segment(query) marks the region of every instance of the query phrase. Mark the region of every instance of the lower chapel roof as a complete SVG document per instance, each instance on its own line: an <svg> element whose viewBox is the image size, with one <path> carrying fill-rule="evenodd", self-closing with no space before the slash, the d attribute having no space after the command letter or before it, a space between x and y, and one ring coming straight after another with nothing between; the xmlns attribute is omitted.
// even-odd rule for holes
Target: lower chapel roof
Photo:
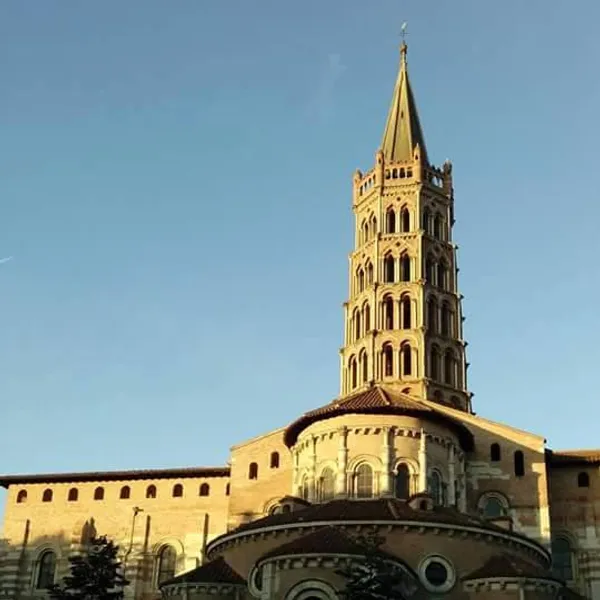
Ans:
<svg viewBox="0 0 600 600"><path fill-rule="evenodd" d="M462 580L466 581L479 579L500 578L523 578L546 579L560 581L549 575L547 571L532 563L520 557L503 553L491 557L484 565L472 572Z"/></svg>
<svg viewBox="0 0 600 600"><path fill-rule="evenodd" d="M213 584L246 585L246 581L234 570L230 566L222 557L216 559L204 564L197 568L162 583L160 587L176 585L189 585L209 583Z"/></svg>
<svg viewBox="0 0 600 600"><path fill-rule="evenodd" d="M389 414L415 416L423 417L432 421L441 422L453 429L458 436L464 451L472 450L474 444L471 432L460 422L412 398L406 394L387 389L381 386L375 386L366 390L352 395L337 399L326 405L306 413L289 425L284 434L284 442L289 447L294 445L302 431L315 422L347 414Z"/></svg>
<svg viewBox="0 0 600 600"><path fill-rule="evenodd" d="M547 551L526 536L512 531L481 518L460 512L453 508L437 506L422 510L411 507L407 501L394 498L378 498L374 499L354 500L341 499L322 504L315 504L299 510L277 513L246 523L216 538L209 543L209 553L224 540L233 535L246 533L251 534L256 531L265 528L323 523L350 522L363 523L372 521L429 523L450 526L475 527L525 540L536 545L547 555Z"/></svg>

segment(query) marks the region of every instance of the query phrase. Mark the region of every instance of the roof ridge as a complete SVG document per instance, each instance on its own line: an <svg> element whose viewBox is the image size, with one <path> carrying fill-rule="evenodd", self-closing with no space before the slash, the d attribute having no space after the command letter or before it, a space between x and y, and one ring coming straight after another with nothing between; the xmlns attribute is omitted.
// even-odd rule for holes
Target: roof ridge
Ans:
<svg viewBox="0 0 600 600"><path fill-rule="evenodd" d="M385 392L381 386L376 386L376 390L380 397L388 406L392 406L394 404L393 403L387 392Z"/></svg>

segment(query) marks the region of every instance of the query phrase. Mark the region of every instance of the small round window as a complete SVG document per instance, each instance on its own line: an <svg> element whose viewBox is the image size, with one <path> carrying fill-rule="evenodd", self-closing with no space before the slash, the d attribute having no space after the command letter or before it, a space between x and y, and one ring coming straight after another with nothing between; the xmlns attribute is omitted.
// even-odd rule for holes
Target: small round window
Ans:
<svg viewBox="0 0 600 600"><path fill-rule="evenodd" d="M427 590L434 592L446 592L454 586L455 580L455 574L452 565L444 558L437 556L430 556L422 562L419 569L422 581Z"/></svg>

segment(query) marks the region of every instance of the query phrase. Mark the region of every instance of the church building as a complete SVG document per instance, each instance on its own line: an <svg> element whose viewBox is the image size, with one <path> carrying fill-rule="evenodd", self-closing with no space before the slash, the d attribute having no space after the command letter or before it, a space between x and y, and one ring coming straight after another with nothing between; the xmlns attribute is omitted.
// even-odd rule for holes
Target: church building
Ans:
<svg viewBox="0 0 600 600"><path fill-rule="evenodd" d="M600 598L600 510L596 518L596 491L600 495L600 451L550 451L542 437L474 414L467 382L467 364L453 227L455 206L452 163L432 164L408 76L406 45L402 43L399 68L381 143L370 169L353 173L352 206L355 222L354 246L350 255L349 292L344 307L344 340L340 355L340 395L331 401L315 399L315 408L289 424L233 446L227 466L145 470L41 474L0 476L0 484L8 490L3 538L0 542L0 600L26 600L44 597L46 587L68 573L68 557L82 550L91 534L106 535L120 546L127 579L126 600L208 600L335 600L344 582L338 570L361 559L360 535L377 535L383 555L406 574L405 598L507 599Z"/></svg>

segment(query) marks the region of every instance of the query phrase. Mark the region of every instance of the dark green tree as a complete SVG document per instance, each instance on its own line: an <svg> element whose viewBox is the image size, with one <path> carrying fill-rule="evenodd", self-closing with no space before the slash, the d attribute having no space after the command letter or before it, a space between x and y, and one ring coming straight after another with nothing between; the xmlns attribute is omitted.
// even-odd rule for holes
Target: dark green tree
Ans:
<svg viewBox="0 0 600 600"><path fill-rule="evenodd" d="M123 590L129 583L122 574L122 565L117 556L120 548L104 536L91 538L86 544L83 553L69 558L70 566L70 575L66 576L60 585L55 584L48 589L50 597L54 600L121 600L123 596Z"/></svg>
<svg viewBox="0 0 600 600"><path fill-rule="evenodd" d="M394 562L392 558L381 551L379 547L386 540L373 536L362 536L354 540L364 549L364 554L351 561L345 568L335 572L345 579L345 587L337 592L343 600L406 600L412 596L417 589L417 585L404 569Z"/></svg>

